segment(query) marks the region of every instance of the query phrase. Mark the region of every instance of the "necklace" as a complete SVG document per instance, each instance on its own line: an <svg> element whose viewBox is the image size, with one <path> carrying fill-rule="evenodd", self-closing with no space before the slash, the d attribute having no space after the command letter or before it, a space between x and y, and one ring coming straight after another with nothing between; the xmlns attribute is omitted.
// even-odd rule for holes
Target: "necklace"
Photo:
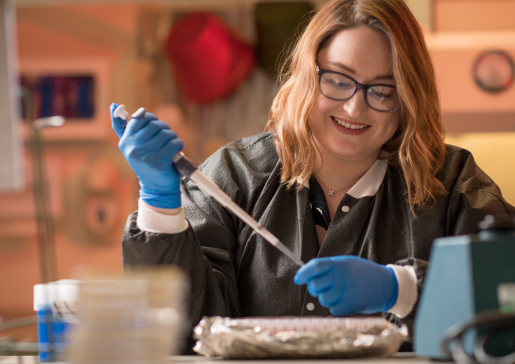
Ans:
<svg viewBox="0 0 515 364"><path fill-rule="evenodd" d="M338 192L344 189L345 188L347 187L344 187L344 188L337 190L333 190L335 191L328 189L328 196L333 196L335 192Z"/></svg>
<svg viewBox="0 0 515 364"><path fill-rule="evenodd" d="M351 187L353 185L349 185L337 190L331 190L328 188L327 187L328 192L327 195L329 196L333 196L334 198L334 193L337 192L338 192L347 188ZM317 178L317 180L321 186L323 188L325 188L321 185L323 184L319 181L319 178ZM315 176L316 178L316 175Z"/></svg>

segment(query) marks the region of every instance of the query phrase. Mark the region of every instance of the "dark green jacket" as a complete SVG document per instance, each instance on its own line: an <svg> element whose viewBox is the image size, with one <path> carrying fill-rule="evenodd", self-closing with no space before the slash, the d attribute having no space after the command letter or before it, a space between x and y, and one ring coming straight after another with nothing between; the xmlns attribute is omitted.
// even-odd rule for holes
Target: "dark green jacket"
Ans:
<svg viewBox="0 0 515 364"><path fill-rule="evenodd" d="M407 201L406 185L401 168L397 165L388 165L384 179L375 195L356 199L346 194L339 204L350 206L350 211L344 214L339 207L333 218L323 244L319 248L308 188L288 190L279 183L282 166L275 149L272 135L267 132L230 143L216 152L200 166L201 171L216 183L235 201L305 262L313 258L341 255L356 255L381 264L414 265L420 289L422 288L432 242L437 237L475 233L479 222L487 214L515 214L515 209L504 200L498 187L476 164L470 152L453 146L447 146L448 153L444 164L437 176L448 191L447 195L439 197L434 206L417 211L415 220ZM293 279L298 267L241 221L201 191L190 180L182 179L182 203L190 226L185 232L174 234L163 234L140 231L136 224L137 212L130 214L123 237L123 261L125 269L130 270L130 266L175 264L181 266L191 278L190 327L196 325L203 316L329 316L329 311L307 293L306 286L295 286ZM385 314L391 321L407 323L411 333L415 310L403 320L391 314ZM307 310L306 305L311 302L316 306L313 311Z"/></svg>

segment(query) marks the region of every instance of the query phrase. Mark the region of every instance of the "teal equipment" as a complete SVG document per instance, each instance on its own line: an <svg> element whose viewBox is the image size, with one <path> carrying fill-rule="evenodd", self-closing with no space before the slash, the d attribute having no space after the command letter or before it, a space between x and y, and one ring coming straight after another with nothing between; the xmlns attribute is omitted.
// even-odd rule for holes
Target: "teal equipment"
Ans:
<svg viewBox="0 0 515 364"><path fill-rule="evenodd" d="M473 320L477 314L500 309L497 291L499 285L515 282L515 221L488 216L480 224L481 231L476 235L448 237L435 239L430 256L430 264L420 299L414 326L414 349L417 355L437 359L449 359L450 355L442 347L442 341L456 326ZM515 327L508 334L506 340L498 340L491 355L504 355L515 351ZM473 353L475 340L478 336L478 331L472 330L464 340L463 348L469 355Z"/></svg>

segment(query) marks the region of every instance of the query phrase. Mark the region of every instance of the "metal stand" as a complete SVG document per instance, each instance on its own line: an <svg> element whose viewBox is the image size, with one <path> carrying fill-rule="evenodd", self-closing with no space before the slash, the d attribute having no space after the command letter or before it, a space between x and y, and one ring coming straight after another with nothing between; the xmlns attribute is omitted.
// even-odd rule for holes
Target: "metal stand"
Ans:
<svg viewBox="0 0 515 364"><path fill-rule="evenodd" d="M30 91L22 87L22 94L25 105L26 116L31 124L29 141L33 179L32 183L36 213L37 229L37 236L41 274L41 282L45 283L57 280L58 276L57 269L54 236L54 228L52 216L49 206L48 197L46 171L43 157L43 143L40 137L40 130L46 127L52 127L64 125L64 118L58 116L34 120L33 100Z"/></svg>

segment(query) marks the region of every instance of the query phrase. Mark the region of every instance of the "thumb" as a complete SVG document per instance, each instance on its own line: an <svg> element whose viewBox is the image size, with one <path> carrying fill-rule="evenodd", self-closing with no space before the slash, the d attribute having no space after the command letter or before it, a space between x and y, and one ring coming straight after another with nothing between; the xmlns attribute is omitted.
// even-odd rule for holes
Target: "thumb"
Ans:
<svg viewBox="0 0 515 364"><path fill-rule="evenodd" d="M118 106L118 104L114 103L112 103L110 107L110 112L112 124L112 127L115 132L120 139L123 135L125 130L124 126L127 124L127 121L122 119L118 117L114 117L113 115L114 111Z"/></svg>

